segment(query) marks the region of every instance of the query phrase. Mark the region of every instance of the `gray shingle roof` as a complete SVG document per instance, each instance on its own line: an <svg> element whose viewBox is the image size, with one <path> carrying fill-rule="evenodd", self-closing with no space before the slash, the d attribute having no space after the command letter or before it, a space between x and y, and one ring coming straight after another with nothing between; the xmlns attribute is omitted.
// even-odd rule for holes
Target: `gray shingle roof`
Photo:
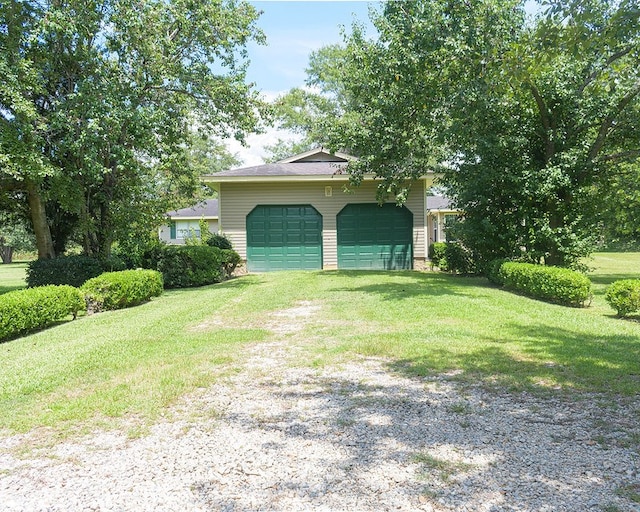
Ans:
<svg viewBox="0 0 640 512"><path fill-rule="evenodd" d="M294 162L292 163L274 163L236 169L226 170L210 175L211 177L222 176L243 176L247 177L272 176L302 176L325 175L330 176L336 174L343 174L346 166L346 162Z"/></svg>
<svg viewBox="0 0 640 512"><path fill-rule="evenodd" d="M444 196L427 196L426 201L426 210L451 210L452 208L450 199Z"/></svg>
<svg viewBox="0 0 640 512"><path fill-rule="evenodd" d="M168 212L167 216L173 219L180 218L206 217L204 218L218 217L218 210L219 208L218 199L208 199L203 202L193 206L176 210L177 211Z"/></svg>

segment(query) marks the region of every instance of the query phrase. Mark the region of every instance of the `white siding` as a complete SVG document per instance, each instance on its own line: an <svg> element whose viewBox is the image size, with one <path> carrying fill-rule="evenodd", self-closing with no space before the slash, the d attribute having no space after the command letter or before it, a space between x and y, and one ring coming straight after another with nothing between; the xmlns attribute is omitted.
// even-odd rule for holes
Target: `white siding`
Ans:
<svg viewBox="0 0 640 512"><path fill-rule="evenodd" d="M171 239L171 231L169 225L164 225L160 226L158 233L160 240L166 243L174 245L183 245L185 242L185 238L181 235L181 231L187 230L191 227L198 231L199 231L199 220L176 220L176 238ZM207 221L210 233L218 233L218 219L209 219Z"/></svg>
<svg viewBox="0 0 640 512"><path fill-rule="evenodd" d="M336 216L344 206L350 203L375 203L376 183L371 181L362 183L359 187L354 187L348 192L343 191L344 182L328 181L274 183L220 183L219 197L220 203L220 229L232 242L236 251L246 260L246 217L256 205L299 205L308 204L316 208L323 218L323 268L328 269L337 268L337 249ZM415 182L405 205L413 214L414 268L422 268L426 257L425 237L426 233L426 216L425 203L426 191L425 180ZM331 187L331 196L327 198L326 187Z"/></svg>

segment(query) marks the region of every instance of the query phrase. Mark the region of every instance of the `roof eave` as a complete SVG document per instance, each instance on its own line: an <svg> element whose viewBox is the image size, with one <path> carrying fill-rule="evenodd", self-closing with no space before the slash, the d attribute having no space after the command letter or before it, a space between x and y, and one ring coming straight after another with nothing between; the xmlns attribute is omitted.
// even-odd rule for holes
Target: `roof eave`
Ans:
<svg viewBox="0 0 640 512"><path fill-rule="evenodd" d="M206 183L229 183L234 182L238 183L251 182L308 182L329 181L333 180L343 182L349 181L350 175L346 174L310 175L285 175L269 176L265 175L261 176L218 176L214 175L206 175L201 177L202 181ZM433 175L432 171L418 178L418 180L425 180ZM373 181L377 179L374 175L365 175L364 179L368 181Z"/></svg>
<svg viewBox="0 0 640 512"><path fill-rule="evenodd" d="M201 219L208 220L218 220L219 216L209 216L205 215L199 216L182 216L170 215L170 214L166 217L172 220L203 220Z"/></svg>

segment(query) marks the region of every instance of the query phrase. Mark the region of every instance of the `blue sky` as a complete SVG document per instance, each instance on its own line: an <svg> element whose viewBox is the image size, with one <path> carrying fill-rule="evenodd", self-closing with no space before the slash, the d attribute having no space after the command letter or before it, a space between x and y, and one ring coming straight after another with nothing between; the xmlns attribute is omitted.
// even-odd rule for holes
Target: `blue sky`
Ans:
<svg viewBox="0 0 640 512"><path fill-rule="evenodd" d="M267 35L267 46L252 44L249 48L251 62L247 79L256 83L259 89L267 93L286 91L293 87L303 85L306 76L305 71L310 53L328 44L342 42L340 27L345 27L349 32L353 21L360 21L368 27L367 33L374 34L368 15L368 7L380 4L360 1L269 1L262 0L250 2L263 13L257 23Z"/></svg>
<svg viewBox="0 0 640 512"><path fill-rule="evenodd" d="M309 56L312 52L326 45L342 42L341 26L349 33L354 20L364 24L367 34L373 35L375 31L369 19L369 7L380 6L379 2L356 1L352 0L312 1L256 0L249 2L262 12L257 24L264 32L267 38L266 45L252 44L248 46L250 64L247 75L247 81L256 83L256 89L262 92L267 99L271 100L295 87L304 86ZM280 138L288 138L292 135L272 129L261 135L251 135L246 139L250 147L243 147L235 141L228 141L229 148L243 160L243 167L262 163L265 154L264 145L273 144Z"/></svg>

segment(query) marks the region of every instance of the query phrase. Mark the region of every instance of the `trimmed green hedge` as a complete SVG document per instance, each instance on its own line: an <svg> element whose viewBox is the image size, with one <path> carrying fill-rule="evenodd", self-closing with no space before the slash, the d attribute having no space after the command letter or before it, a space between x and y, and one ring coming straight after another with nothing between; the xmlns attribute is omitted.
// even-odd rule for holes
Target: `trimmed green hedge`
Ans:
<svg viewBox="0 0 640 512"><path fill-rule="evenodd" d="M640 279L626 279L617 281L610 285L607 289L605 295L606 300L612 308L616 310L619 317L622 317L640 310Z"/></svg>
<svg viewBox="0 0 640 512"><path fill-rule="evenodd" d="M505 283L500 275L500 270L503 264L509 261L509 259L503 258L493 260L487 265L486 272L486 276L489 281L499 286L504 286Z"/></svg>
<svg viewBox="0 0 640 512"><path fill-rule="evenodd" d="M207 245L198 245L188 246L163 246L154 256L156 263L151 266L161 272L163 276L165 288L178 288L202 286L219 282L225 278L223 267L222 250L216 247L211 247Z"/></svg>
<svg viewBox="0 0 640 512"><path fill-rule="evenodd" d="M76 288L66 285L52 285L48 286L18 290L0 295L0 341L34 330L46 327L71 315L75 318L79 311L84 311L86 306L82 293Z"/></svg>
<svg viewBox="0 0 640 512"><path fill-rule="evenodd" d="M103 260L83 255L73 255L71 256L63 256L51 259L40 259L30 262L27 269L26 280L28 287L34 287L50 285L70 285L75 287L79 287L90 278L95 277L107 271L120 270L124 268L114 260Z"/></svg>
<svg viewBox="0 0 640 512"><path fill-rule="evenodd" d="M93 312L120 309L138 305L162 294L163 290L162 274L157 271L139 269L104 273L87 281L80 289L84 296L89 309Z"/></svg>
<svg viewBox="0 0 640 512"><path fill-rule="evenodd" d="M591 298L591 282L584 274L565 268L537 265L528 263L506 262L500 266L498 274L500 280L504 283L505 287L518 291L528 296L556 303L577 307L584 306Z"/></svg>

